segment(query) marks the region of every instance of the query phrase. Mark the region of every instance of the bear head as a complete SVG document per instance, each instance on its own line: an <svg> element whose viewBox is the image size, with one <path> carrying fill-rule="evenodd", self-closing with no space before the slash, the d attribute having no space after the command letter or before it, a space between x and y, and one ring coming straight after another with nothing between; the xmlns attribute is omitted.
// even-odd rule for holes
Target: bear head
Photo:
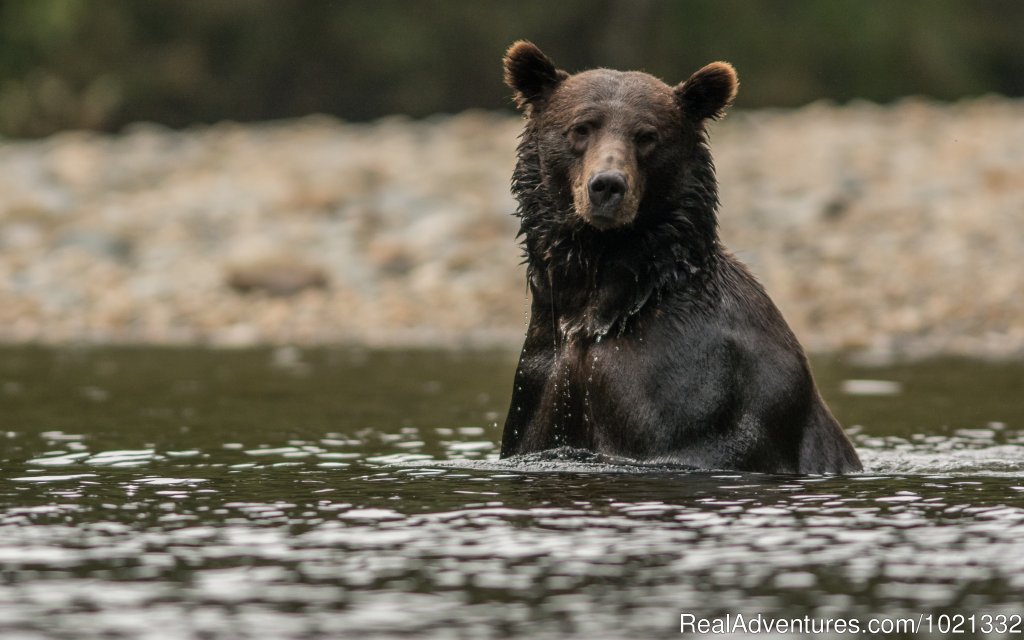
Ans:
<svg viewBox="0 0 1024 640"><path fill-rule="evenodd" d="M673 204L659 202L679 195L675 182L690 164L711 164L706 152L705 121L720 118L736 96L738 81L734 68L726 62L713 62L672 88L648 73L594 69L571 75L559 69L532 42L518 41L509 48L504 59L504 82L515 91L515 101L529 119L525 136L534 145L544 186L555 200L559 210L572 211L588 225L600 231L630 227L645 208Z"/></svg>

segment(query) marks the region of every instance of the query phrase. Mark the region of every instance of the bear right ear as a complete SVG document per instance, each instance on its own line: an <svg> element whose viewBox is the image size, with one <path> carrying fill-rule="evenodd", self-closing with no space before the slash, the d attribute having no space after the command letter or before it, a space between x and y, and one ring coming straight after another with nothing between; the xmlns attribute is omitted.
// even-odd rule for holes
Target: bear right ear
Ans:
<svg viewBox="0 0 1024 640"><path fill-rule="evenodd" d="M513 43L507 51L504 58L504 82L516 92L515 99L517 106L522 109L529 105L535 106L544 100L558 84L568 77L568 73L556 69L551 60L533 43L523 40Z"/></svg>

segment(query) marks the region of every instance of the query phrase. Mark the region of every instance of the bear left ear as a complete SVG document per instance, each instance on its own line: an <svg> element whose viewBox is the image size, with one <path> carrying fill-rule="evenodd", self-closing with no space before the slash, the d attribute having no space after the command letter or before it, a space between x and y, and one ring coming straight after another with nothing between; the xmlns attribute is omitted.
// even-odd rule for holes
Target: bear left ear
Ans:
<svg viewBox="0 0 1024 640"><path fill-rule="evenodd" d="M551 60L533 43L521 40L513 43L504 56L504 82L515 91L515 102L521 110L528 105L538 105L569 75L565 72L556 69Z"/></svg>
<svg viewBox="0 0 1024 640"><path fill-rule="evenodd" d="M709 118L716 119L722 117L735 98L739 84L736 72L732 65L726 62L713 62L700 69L687 80L675 87L674 94L684 113L699 122Z"/></svg>

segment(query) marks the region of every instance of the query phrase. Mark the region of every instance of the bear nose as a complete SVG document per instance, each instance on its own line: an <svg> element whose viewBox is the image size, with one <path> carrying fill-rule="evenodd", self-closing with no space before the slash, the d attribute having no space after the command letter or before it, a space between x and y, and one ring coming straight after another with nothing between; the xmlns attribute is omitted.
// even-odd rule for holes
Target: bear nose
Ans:
<svg viewBox="0 0 1024 640"><path fill-rule="evenodd" d="M619 171L603 171L594 175L589 182L588 188L590 200L595 207L602 207L612 204L616 204L621 201L627 190L627 183L625 174Z"/></svg>

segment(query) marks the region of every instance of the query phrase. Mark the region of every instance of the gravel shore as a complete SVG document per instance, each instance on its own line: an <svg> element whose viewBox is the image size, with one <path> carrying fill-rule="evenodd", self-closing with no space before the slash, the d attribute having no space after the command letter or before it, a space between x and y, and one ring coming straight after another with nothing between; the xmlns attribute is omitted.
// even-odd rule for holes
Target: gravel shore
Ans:
<svg viewBox="0 0 1024 640"><path fill-rule="evenodd" d="M0 143L0 341L56 344L115 343L243 345L347 343L386 346L518 343L525 329L528 301L508 186L521 121L508 114L469 112L421 121L390 117L370 124L349 124L324 117L254 125L222 124L178 132L143 124L114 137L73 131L41 141ZM984 98L948 105L909 99L888 107L862 103L839 107L817 104L796 110L735 112L713 128L713 145L721 184L723 241L756 272L807 348L813 352L851 351L881 359L947 353L1007 358L1024 354L1024 101Z"/></svg>

